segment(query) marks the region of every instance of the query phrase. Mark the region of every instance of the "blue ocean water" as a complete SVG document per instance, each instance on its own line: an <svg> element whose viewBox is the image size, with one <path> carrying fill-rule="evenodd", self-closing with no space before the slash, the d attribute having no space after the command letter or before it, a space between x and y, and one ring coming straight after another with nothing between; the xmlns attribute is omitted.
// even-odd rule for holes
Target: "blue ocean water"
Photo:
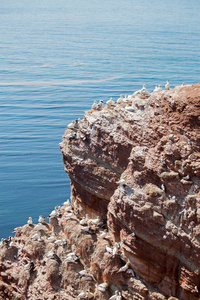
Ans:
<svg viewBox="0 0 200 300"><path fill-rule="evenodd" d="M184 82L191 85L200 81L200 20L199 16L200 8L199 0L186 1L182 0L169 1L147 0L136 1L130 0L107 1L87 0L56 0L33 1L21 0L2 0L0 10L0 237L9 236L13 228L25 224L30 215L36 223L39 215L48 215L55 205L59 205L70 196L70 182L65 172L58 144L61 141L66 125L76 118L82 118L85 111L89 109L94 100L107 100L111 97L116 100L120 94L130 94L144 83L150 91L158 84L164 85L168 78L172 86L180 85Z"/></svg>

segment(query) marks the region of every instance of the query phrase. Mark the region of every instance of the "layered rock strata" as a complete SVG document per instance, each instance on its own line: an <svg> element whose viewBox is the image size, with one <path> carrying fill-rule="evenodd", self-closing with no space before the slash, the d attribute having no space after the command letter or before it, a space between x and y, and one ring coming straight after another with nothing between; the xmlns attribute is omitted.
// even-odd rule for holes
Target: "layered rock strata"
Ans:
<svg viewBox="0 0 200 300"><path fill-rule="evenodd" d="M36 225L26 225L18 229L13 241L3 242L1 246L0 281L0 296L5 299L108 299L116 293L122 299L184 299L200 299L200 154L200 121L199 117L200 99L200 84L191 86L177 87L171 90L150 93L150 97L133 98L130 111L126 109L124 103L108 105L101 109L88 111L78 125L67 129L60 145L66 170L71 180L71 207L67 204L56 210L47 223Z"/></svg>

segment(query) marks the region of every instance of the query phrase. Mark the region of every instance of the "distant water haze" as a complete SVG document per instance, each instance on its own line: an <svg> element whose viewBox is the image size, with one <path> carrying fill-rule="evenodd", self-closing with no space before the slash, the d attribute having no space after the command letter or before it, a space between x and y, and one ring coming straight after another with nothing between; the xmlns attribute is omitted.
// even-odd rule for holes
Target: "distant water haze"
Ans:
<svg viewBox="0 0 200 300"><path fill-rule="evenodd" d="M155 86L161 84L163 88L168 78L172 87L184 83L191 84L198 83L200 76L200 41L199 37L200 27L200 0L191 1L173 0L164 1L149 0L134 1L130 0L108 1L82 1L78 0L70 1L63 0L53 1L2 0L0 12L0 151L0 237L8 237L14 228L27 222L29 216L33 217L33 222L37 222L39 215L47 216L56 205L60 205L70 197L70 181L65 172L58 144L61 140L66 126L73 120L84 116L84 112L90 108L94 100L107 100L111 97L115 100L122 94L131 94L145 83L150 92Z"/></svg>

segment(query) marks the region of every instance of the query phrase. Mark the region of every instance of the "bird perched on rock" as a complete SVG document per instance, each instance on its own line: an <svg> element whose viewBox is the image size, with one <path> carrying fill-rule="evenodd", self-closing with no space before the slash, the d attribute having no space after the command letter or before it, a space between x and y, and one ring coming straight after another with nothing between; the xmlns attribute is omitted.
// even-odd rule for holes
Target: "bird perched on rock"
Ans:
<svg viewBox="0 0 200 300"><path fill-rule="evenodd" d="M108 283L106 282L103 283L97 286L97 289L102 292L105 292L108 287Z"/></svg>
<svg viewBox="0 0 200 300"><path fill-rule="evenodd" d="M103 100L100 100L98 104L97 103L97 108L95 109L102 109L103 105Z"/></svg>
<svg viewBox="0 0 200 300"><path fill-rule="evenodd" d="M112 98L110 98L106 103L108 107L113 106L115 104Z"/></svg>
<svg viewBox="0 0 200 300"><path fill-rule="evenodd" d="M157 85L153 91L154 92L160 92L162 90L162 86L160 84L158 87Z"/></svg>
<svg viewBox="0 0 200 300"><path fill-rule="evenodd" d="M27 222L28 225L32 225L33 224L32 219L32 217L29 217L29 220Z"/></svg>
<svg viewBox="0 0 200 300"><path fill-rule="evenodd" d="M123 93L122 95L121 93L120 98L118 98L117 103L117 104L121 104L123 101Z"/></svg>
<svg viewBox="0 0 200 300"><path fill-rule="evenodd" d="M89 221L88 214L86 214L86 218L85 216L80 222L79 221L80 225L87 225L88 219Z"/></svg>
<svg viewBox="0 0 200 300"><path fill-rule="evenodd" d="M102 231L99 236L101 238L105 238L107 235L107 231Z"/></svg>
<svg viewBox="0 0 200 300"><path fill-rule="evenodd" d="M97 103L95 99L94 103L93 103L91 108L93 109L97 109Z"/></svg>
<svg viewBox="0 0 200 300"><path fill-rule="evenodd" d="M88 221L88 225L94 224L92 225L97 225L102 222L101 221L100 217L99 216L98 218L94 219L89 219Z"/></svg>
<svg viewBox="0 0 200 300"><path fill-rule="evenodd" d="M121 300L122 299L121 292L117 291L115 291L115 295L112 296L108 299L111 300Z"/></svg>
<svg viewBox="0 0 200 300"><path fill-rule="evenodd" d="M82 227L81 230L81 231L85 232L89 232L91 227L89 226L84 226L86 227Z"/></svg>
<svg viewBox="0 0 200 300"><path fill-rule="evenodd" d="M43 225L46 225L47 223L45 217L46 216L41 216L40 214L38 221L40 223Z"/></svg>
<svg viewBox="0 0 200 300"><path fill-rule="evenodd" d="M126 264L127 265L125 265L118 270L117 273L122 272L124 272L128 270L130 264L129 260Z"/></svg>
<svg viewBox="0 0 200 300"><path fill-rule="evenodd" d="M143 84L143 88L140 90L140 94L146 96L150 96L150 93L147 91L146 86L147 85Z"/></svg>
<svg viewBox="0 0 200 300"><path fill-rule="evenodd" d="M81 293L78 294L80 295L76 296L80 299L86 296L86 292L82 291Z"/></svg>
<svg viewBox="0 0 200 300"><path fill-rule="evenodd" d="M169 90L170 88L169 80L167 80L167 82L165 86L165 89Z"/></svg>
<svg viewBox="0 0 200 300"><path fill-rule="evenodd" d="M66 200L63 204L63 206L69 206L70 205L71 207L71 204L68 198L67 201Z"/></svg>
<svg viewBox="0 0 200 300"><path fill-rule="evenodd" d="M118 181L116 183L120 185L120 186L124 186L126 184L127 178L126 176L122 178Z"/></svg>

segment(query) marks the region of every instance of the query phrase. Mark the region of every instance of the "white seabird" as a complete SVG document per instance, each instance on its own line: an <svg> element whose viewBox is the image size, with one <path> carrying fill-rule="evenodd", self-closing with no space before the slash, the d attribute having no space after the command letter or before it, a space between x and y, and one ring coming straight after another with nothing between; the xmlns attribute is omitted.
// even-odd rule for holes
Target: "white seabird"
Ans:
<svg viewBox="0 0 200 300"><path fill-rule="evenodd" d="M143 84L143 88L140 90L140 94L146 96L150 96L150 93L147 91L146 86L147 85Z"/></svg>
<svg viewBox="0 0 200 300"><path fill-rule="evenodd" d="M103 283L97 286L97 289L102 292L105 292L108 286L108 283L106 282Z"/></svg>
<svg viewBox="0 0 200 300"><path fill-rule="evenodd" d="M87 274L87 270L84 269L80 271L77 273L81 276L83 276Z"/></svg>
<svg viewBox="0 0 200 300"><path fill-rule="evenodd" d="M113 252L112 250L113 253L112 253L114 257L117 253L118 251L118 244L116 242L113 248Z"/></svg>
<svg viewBox="0 0 200 300"><path fill-rule="evenodd" d="M68 130L69 129L73 129L75 125L75 122L73 121L67 125Z"/></svg>
<svg viewBox="0 0 200 300"><path fill-rule="evenodd" d="M83 291L76 297L81 298L86 296L86 293Z"/></svg>
<svg viewBox="0 0 200 300"><path fill-rule="evenodd" d="M97 109L97 103L95 99L94 103L93 103L91 108L93 109Z"/></svg>
<svg viewBox="0 0 200 300"><path fill-rule="evenodd" d="M125 265L118 270L117 273L122 272L124 272L128 270L130 264L129 260L126 264L127 265Z"/></svg>
<svg viewBox="0 0 200 300"><path fill-rule="evenodd" d="M70 205L64 208L66 209L63 209L67 212L73 209L71 207Z"/></svg>
<svg viewBox="0 0 200 300"><path fill-rule="evenodd" d="M106 246L106 251L111 254L113 254L113 249L107 245Z"/></svg>
<svg viewBox="0 0 200 300"><path fill-rule="evenodd" d="M42 226L42 224L40 223L36 225L35 224L34 230L40 230Z"/></svg>
<svg viewBox="0 0 200 300"><path fill-rule="evenodd" d="M88 214L86 214L86 218L85 216L80 222L79 221L80 225L86 225L89 219L88 216Z"/></svg>
<svg viewBox="0 0 200 300"><path fill-rule="evenodd" d="M153 91L154 92L160 92L162 90L162 86L160 85L159 85L155 87Z"/></svg>
<svg viewBox="0 0 200 300"><path fill-rule="evenodd" d="M123 177L123 179L122 177L119 181L115 182L121 186L124 186L122 185L126 184L127 179L125 178L127 177Z"/></svg>
<svg viewBox="0 0 200 300"><path fill-rule="evenodd" d="M127 95L125 95L125 98L123 100L124 103L132 103L132 98L130 98L131 96L130 97Z"/></svg>
<svg viewBox="0 0 200 300"><path fill-rule="evenodd" d="M121 292L117 291L115 291L115 295L112 296L108 299L111 300L121 300L122 299L121 294Z"/></svg>
<svg viewBox="0 0 200 300"><path fill-rule="evenodd" d="M112 98L110 98L106 103L108 107L113 106L115 104Z"/></svg>
<svg viewBox="0 0 200 300"><path fill-rule="evenodd" d="M117 104L121 104L123 101L123 93L122 95L121 93L120 98L118 98L117 103Z"/></svg>
<svg viewBox="0 0 200 300"><path fill-rule="evenodd" d="M107 231L104 231L100 233L99 237L103 238L106 237L107 233Z"/></svg>
<svg viewBox="0 0 200 300"><path fill-rule="evenodd" d="M135 112L135 110L133 106L126 106L125 109L126 110L130 112Z"/></svg>
<svg viewBox="0 0 200 300"><path fill-rule="evenodd" d="M27 222L28 225L32 225L33 224L32 219L32 217L29 217L29 220Z"/></svg>
<svg viewBox="0 0 200 300"><path fill-rule="evenodd" d="M67 201L66 200L63 204L63 206L68 206L72 204L70 202L68 198Z"/></svg>
<svg viewBox="0 0 200 300"><path fill-rule="evenodd" d="M99 216L98 218L94 219L89 219L88 221L88 225L92 224L95 225L96 225L101 222L101 220Z"/></svg>
<svg viewBox="0 0 200 300"><path fill-rule="evenodd" d="M32 239L36 239L40 237L39 233L34 234L31 238Z"/></svg>
<svg viewBox="0 0 200 300"><path fill-rule="evenodd" d="M65 216L66 218L70 218L74 216L74 215L73 211L72 213L70 213Z"/></svg>
<svg viewBox="0 0 200 300"><path fill-rule="evenodd" d="M97 109L101 109L103 106L103 100L100 100L98 104L97 105Z"/></svg>
<svg viewBox="0 0 200 300"><path fill-rule="evenodd" d="M165 86L165 89L169 90L170 88L169 80L167 80L167 82Z"/></svg>
<svg viewBox="0 0 200 300"><path fill-rule="evenodd" d="M88 232L89 232L90 228L90 226L85 226L87 227L83 227L82 226L81 231Z"/></svg>
<svg viewBox="0 0 200 300"><path fill-rule="evenodd" d="M55 206L55 208L49 215L49 217L53 217L57 216L57 208Z"/></svg>

